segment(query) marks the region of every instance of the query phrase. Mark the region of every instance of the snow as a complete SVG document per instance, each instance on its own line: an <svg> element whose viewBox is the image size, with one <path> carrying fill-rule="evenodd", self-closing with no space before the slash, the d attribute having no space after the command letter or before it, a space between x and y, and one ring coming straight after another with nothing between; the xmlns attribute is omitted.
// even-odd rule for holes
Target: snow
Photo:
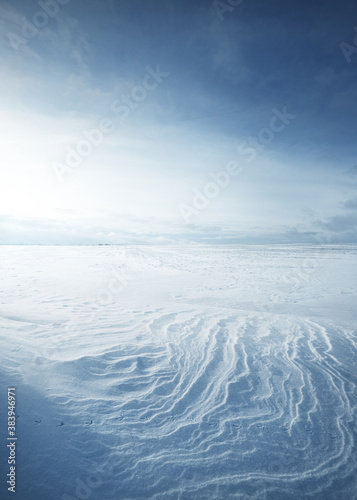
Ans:
<svg viewBox="0 0 357 500"><path fill-rule="evenodd" d="M7 421L7 387L16 387L17 410L16 491L20 500L47 500L90 499L94 500L181 499L357 499L356 413L357 405L357 309L357 246L271 246L155 246L52 247L30 246L1 246L0 253L2 286L0 296L1 377L0 426L5 444ZM1 470L8 472L6 444L2 445ZM11 493L0 498L12 498Z"/></svg>

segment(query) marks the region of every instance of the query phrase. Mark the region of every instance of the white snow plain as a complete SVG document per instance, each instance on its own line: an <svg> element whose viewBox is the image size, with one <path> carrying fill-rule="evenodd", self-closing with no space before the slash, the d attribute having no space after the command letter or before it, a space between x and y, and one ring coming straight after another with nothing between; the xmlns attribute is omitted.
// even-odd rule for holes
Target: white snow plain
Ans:
<svg viewBox="0 0 357 500"><path fill-rule="evenodd" d="M169 500L284 499L349 500L357 498L356 410L357 406L357 246L283 246L217 246L153 247L131 246L73 247L1 246L0 350L2 395L0 400L1 466L2 475L0 497L27 500ZM7 492L7 387L16 387L17 403L16 496Z"/></svg>

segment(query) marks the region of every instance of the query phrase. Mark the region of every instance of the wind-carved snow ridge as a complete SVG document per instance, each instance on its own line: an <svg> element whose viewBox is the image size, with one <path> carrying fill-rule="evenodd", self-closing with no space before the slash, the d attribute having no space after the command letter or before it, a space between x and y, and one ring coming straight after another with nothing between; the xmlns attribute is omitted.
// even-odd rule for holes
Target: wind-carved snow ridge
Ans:
<svg viewBox="0 0 357 500"><path fill-rule="evenodd" d="M170 247L46 248L47 265L40 258L30 270L22 250L1 249L10 299L1 296L0 318L7 340L2 355L3 379L18 379L19 397L24 409L20 416L23 462L21 473L25 499L50 497L56 499L80 498L79 484L95 499L274 499L306 498L324 500L357 498L356 412L357 408L357 336L356 331L357 247L328 247L322 252L313 247L265 247ZM96 320L90 320L93 299L107 284L116 268L125 268L129 278L126 287L105 304L95 306ZM319 259L315 274L290 286L288 277L306 258ZM44 249L26 248L33 257ZM47 465L56 455L56 471ZM33 395L27 403L23 387ZM38 442L39 429L48 439ZM53 338L62 339L53 349ZM102 479L95 483L93 473Z"/></svg>

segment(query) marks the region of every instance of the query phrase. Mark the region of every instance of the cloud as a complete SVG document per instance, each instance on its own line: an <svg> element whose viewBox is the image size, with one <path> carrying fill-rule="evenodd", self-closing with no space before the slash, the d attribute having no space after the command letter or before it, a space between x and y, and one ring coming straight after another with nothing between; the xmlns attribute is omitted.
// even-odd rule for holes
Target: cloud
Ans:
<svg viewBox="0 0 357 500"><path fill-rule="evenodd" d="M316 226L317 226L325 230L331 231L333 233L349 233L354 232L357 239L357 214L351 213L347 213L349 214L336 215L328 218L322 221L316 221Z"/></svg>
<svg viewBox="0 0 357 500"><path fill-rule="evenodd" d="M357 165L356 165L352 166L352 167L348 169L347 174L351 177L355 179L356 177L357 179Z"/></svg>
<svg viewBox="0 0 357 500"><path fill-rule="evenodd" d="M2 7L0 4L0 38L4 40L1 47L1 52L7 59L21 54L24 58L41 60L40 55L31 46L28 40L22 36L22 28L24 24L23 19L23 14L11 5L6 3ZM18 49L14 48L13 43L17 46L16 40L23 40L23 43L19 42Z"/></svg>
<svg viewBox="0 0 357 500"><path fill-rule="evenodd" d="M343 203L343 206L348 209L351 210L357 210L357 196L354 196L356 197L350 199Z"/></svg>

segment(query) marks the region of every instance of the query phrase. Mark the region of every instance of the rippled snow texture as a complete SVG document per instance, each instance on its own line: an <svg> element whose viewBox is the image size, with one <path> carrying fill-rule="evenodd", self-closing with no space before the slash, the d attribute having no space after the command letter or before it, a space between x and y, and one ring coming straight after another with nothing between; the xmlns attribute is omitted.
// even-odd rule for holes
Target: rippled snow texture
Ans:
<svg viewBox="0 0 357 500"><path fill-rule="evenodd" d="M357 337L356 332L357 248L352 246L302 247L283 246L201 247L122 247L0 247L5 287L0 296L2 386L16 385L18 396L18 489L21 500L47 500L87 498L102 500L155 499L159 500L228 499L357 499L356 413L357 401Z"/></svg>

